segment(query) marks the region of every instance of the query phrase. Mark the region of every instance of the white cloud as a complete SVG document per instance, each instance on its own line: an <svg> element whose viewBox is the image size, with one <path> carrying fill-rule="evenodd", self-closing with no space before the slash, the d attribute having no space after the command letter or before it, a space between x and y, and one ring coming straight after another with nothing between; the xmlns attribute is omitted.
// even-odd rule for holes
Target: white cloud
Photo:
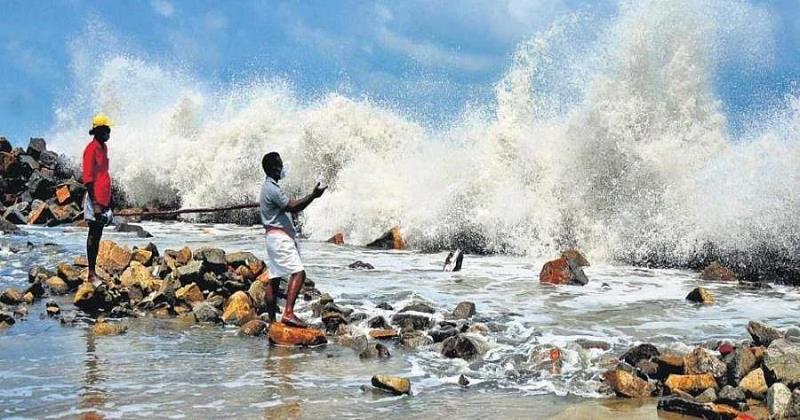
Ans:
<svg viewBox="0 0 800 420"><path fill-rule="evenodd" d="M170 2L166 0L151 0L151 6L155 13L164 17L168 18L173 16L175 12L174 6Z"/></svg>
<svg viewBox="0 0 800 420"><path fill-rule="evenodd" d="M379 41L382 46L390 50L404 54L418 62L425 65L452 68L468 71L482 71L490 68L495 65L495 58L487 56L467 53L446 49L438 45L428 41L416 41L404 36L397 34L385 28L379 32Z"/></svg>

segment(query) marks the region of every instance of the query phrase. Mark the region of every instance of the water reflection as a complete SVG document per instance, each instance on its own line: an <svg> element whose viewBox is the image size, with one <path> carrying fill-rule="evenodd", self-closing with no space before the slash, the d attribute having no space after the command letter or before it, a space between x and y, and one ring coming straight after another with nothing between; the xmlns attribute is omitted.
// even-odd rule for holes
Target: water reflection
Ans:
<svg viewBox="0 0 800 420"><path fill-rule="evenodd" d="M96 350L96 335L92 328L86 328L84 336L86 349L84 363L85 370L82 379L82 383L79 393L80 400L79 405L80 409L85 411L81 414L81 418L87 420L104 418L101 409L106 403L108 396L103 384L107 379L103 373L104 367L107 363L100 356Z"/></svg>
<svg viewBox="0 0 800 420"><path fill-rule="evenodd" d="M301 418L303 413L303 408L300 401L300 397L293 384L292 376L295 372L296 368L294 358L299 350L280 346L271 346L266 355L263 365L265 373L265 387L277 391L271 396L281 401L276 405L268 407L264 412L264 419Z"/></svg>

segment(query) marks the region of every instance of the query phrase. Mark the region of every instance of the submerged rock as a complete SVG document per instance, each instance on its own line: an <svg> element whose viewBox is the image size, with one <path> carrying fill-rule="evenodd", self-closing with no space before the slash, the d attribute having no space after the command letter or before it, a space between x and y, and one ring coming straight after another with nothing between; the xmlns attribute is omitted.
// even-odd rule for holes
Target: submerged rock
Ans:
<svg viewBox="0 0 800 420"><path fill-rule="evenodd" d="M380 343L376 343L373 345L367 346L367 348L360 353L359 356L360 359L381 358L387 358L392 357L387 347Z"/></svg>
<svg viewBox="0 0 800 420"><path fill-rule="evenodd" d="M216 323L221 321L221 312L212 304L208 302L201 302L195 305L194 304L192 311L195 317L198 322L209 322Z"/></svg>
<svg viewBox="0 0 800 420"><path fill-rule="evenodd" d="M705 304L714 304L715 300L711 292L704 288L699 287L694 289L687 295L685 299L691 302Z"/></svg>
<svg viewBox="0 0 800 420"><path fill-rule="evenodd" d="M133 224L125 223L121 223L115 227L114 231L122 233L135 233L137 237L142 238L149 238L153 236L153 235L146 231L142 226Z"/></svg>
<svg viewBox="0 0 800 420"><path fill-rule="evenodd" d="M261 320L257 319L253 319L243 324L240 329L240 334L246 336L257 337L266 335L268 327L267 323Z"/></svg>
<svg viewBox="0 0 800 420"><path fill-rule="evenodd" d="M423 330L429 328L432 323L432 319L428 316L409 313L399 313L392 316L391 322L393 325L397 325L403 328L410 328L416 330Z"/></svg>
<svg viewBox="0 0 800 420"><path fill-rule="evenodd" d="M651 396L655 389L654 385L638 377L627 371L620 369L616 369L606 372L603 376L604 381L619 396L631 398L646 398Z"/></svg>
<svg viewBox="0 0 800 420"><path fill-rule="evenodd" d="M430 305L426 303L420 302L416 302L406 306L398 312L400 313L411 312L427 313L431 314L435 313L435 309Z"/></svg>
<svg viewBox="0 0 800 420"><path fill-rule="evenodd" d="M374 387L384 390L396 395L410 394L410 380L406 378L383 375L376 375L372 377L371 382Z"/></svg>
<svg viewBox="0 0 800 420"><path fill-rule="evenodd" d="M105 322L99 322L91 328L94 334L100 336L113 336L122 334L127 331L127 326L121 324Z"/></svg>
<svg viewBox="0 0 800 420"><path fill-rule="evenodd" d="M454 310L453 315L455 319L467 319L473 316L476 312L476 308L474 303L465 301L458 304Z"/></svg>
<svg viewBox="0 0 800 420"><path fill-rule="evenodd" d="M344 245L345 241L343 233L337 233L327 240L328 243L331 243L337 245Z"/></svg>
<svg viewBox="0 0 800 420"><path fill-rule="evenodd" d="M348 265L348 268L355 269L373 270L375 268L372 264L358 260Z"/></svg>
<svg viewBox="0 0 800 420"><path fill-rule="evenodd" d="M482 354L486 351L486 344L475 336L465 334L461 334L456 336L448 338L442 342L442 355L448 358L461 358L467 360L471 360Z"/></svg>
<svg viewBox="0 0 800 420"><path fill-rule="evenodd" d="M377 239L365 245L370 248L393 250L402 250L406 249L406 244L402 237L399 227L394 227Z"/></svg>
<svg viewBox="0 0 800 420"><path fill-rule="evenodd" d="M703 280L712 281L718 281L729 282L736 281L737 278L734 272L728 268L723 266L718 262L712 262L702 271L701 277Z"/></svg>
<svg viewBox="0 0 800 420"><path fill-rule="evenodd" d="M305 347L319 345L327 343L325 335L321 330L314 328L298 328L289 326L281 322L273 322L269 328L269 337L272 342L279 345L290 346L301 346Z"/></svg>
<svg viewBox="0 0 800 420"><path fill-rule="evenodd" d="M711 419L735 419L740 413L739 411L722 404L706 404L674 396L659 399L657 406L658 410L672 412L688 416Z"/></svg>
<svg viewBox="0 0 800 420"><path fill-rule="evenodd" d="M628 365L635 366L640 360L649 360L660 355L660 353L656 347L651 344L644 343L633 347L621 356L621 360L624 360Z"/></svg>
<svg viewBox="0 0 800 420"><path fill-rule="evenodd" d="M588 260L579 250L572 248L566 250L561 253L561 257L574 262L577 266L582 267L591 266Z"/></svg>
<svg viewBox="0 0 800 420"><path fill-rule="evenodd" d="M458 250L449 252L444 263L443 271L448 272L457 272L461 270L463 262L464 254L459 248Z"/></svg>
<svg viewBox="0 0 800 420"><path fill-rule="evenodd" d="M581 267L574 262L565 258L561 258L547 262L543 267L539 276L540 283L559 285L565 284L574 285L584 285L588 284L588 279L585 275Z"/></svg>

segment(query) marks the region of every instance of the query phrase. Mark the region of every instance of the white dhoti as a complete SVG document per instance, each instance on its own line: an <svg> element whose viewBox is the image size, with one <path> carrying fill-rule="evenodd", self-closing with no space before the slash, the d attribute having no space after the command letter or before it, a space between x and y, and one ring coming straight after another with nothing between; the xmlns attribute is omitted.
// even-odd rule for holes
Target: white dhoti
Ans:
<svg viewBox="0 0 800 420"><path fill-rule="evenodd" d="M270 278L285 277L304 270L300 256L297 242L284 232L275 230L266 233L267 260L267 264Z"/></svg>

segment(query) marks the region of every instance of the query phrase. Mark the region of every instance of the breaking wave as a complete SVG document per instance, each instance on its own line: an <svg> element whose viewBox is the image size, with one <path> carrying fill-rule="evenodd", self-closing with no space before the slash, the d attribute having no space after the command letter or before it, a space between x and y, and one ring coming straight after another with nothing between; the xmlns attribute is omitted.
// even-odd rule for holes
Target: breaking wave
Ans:
<svg viewBox="0 0 800 420"><path fill-rule="evenodd" d="M254 201L263 180L259 159L266 151L279 150L291 167L284 187L293 194L308 192L317 179L329 183L331 193L305 211L303 228L313 238L322 239L342 230L352 243L365 243L398 224L411 244L424 250L461 246L473 251L549 255L566 246L579 246L594 258L661 264L689 264L710 247L719 255L748 254L766 247L786 256L800 248L800 99L788 92L782 108L766 112L741 133L731 133L724 108L714 91L714 82L722 66L769 67L774 53L770 14L743 1L622 1L613 20L598 19L585 12L565 16L542 33L519 45L504 76L495 85L495 103L471 106L451 124L431 128L365 98L355 99L333 92L310 101L298 98L288 80L267 77L222 87L206 84L180 68L128 55L109 55L103 66L89 69L76 59L78 84L97 94L91 98L72 96L59 108L50 139L77 156L86 138L85 116L101 109L117 120L111 147L112 172L132 204L174 203L183 206L209 206Z"/></svg>

